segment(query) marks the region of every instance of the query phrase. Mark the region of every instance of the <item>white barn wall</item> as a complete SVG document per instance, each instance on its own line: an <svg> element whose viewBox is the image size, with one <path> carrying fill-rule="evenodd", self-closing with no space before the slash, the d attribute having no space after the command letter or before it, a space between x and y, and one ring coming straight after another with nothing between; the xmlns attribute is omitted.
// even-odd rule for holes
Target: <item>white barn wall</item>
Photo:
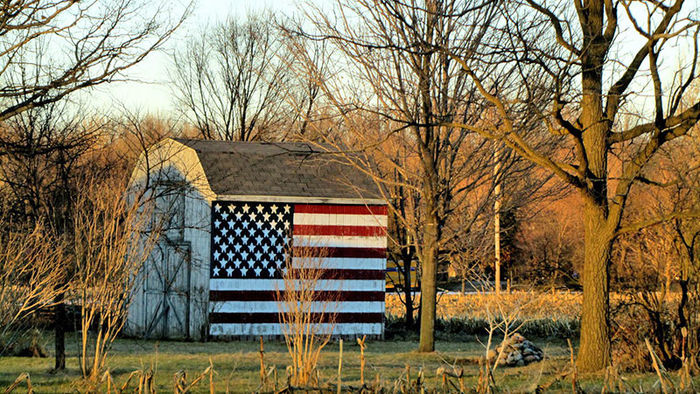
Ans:
<svg viewBox="0 0 700 394"><path fill-rule="evenodd" d="M194 189L186 195L185 204L185 239L189 241L191 246L191 269L190 292L191 296L190 309L190 333L193 340L205 339L208 334L209 286L210 246L211 239L210 234L211 213L210 202Z"/></svg>

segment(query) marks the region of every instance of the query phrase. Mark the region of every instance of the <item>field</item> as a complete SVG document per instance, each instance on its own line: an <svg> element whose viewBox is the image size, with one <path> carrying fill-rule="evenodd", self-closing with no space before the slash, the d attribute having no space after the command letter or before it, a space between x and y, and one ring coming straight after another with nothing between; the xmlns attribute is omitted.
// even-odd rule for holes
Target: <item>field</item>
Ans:
<svg viewBox="0 0 700 394"><path fill-rule="evenodd" d="M399 335L389 332L385 341L367 342L365 380L392 391L406 380L407 365L413 382L421 369L424 373L428 390L442 389L442 383L436 373L438 368L464 367L464 384L467 389L477 387L480 373L479 359L484 356L486 338L482 332L494 315L508 315L522 324L520 331L546 352L544 361L521 367L497 367L494 377L497 388L506 392L533 392L538 386L547 385L550 391L571 391L571 377L558 379L562 372L570 368L570 353L566 338L573 338L575 342L580 301L579 294L519 292L512 294L505 294L496 301L492 295L474 294L465 296L453 294L442 295L440 299L437 350L434 354L417 354L417 335ZM121 387L132 372L153 370L158 392L173 392L174 375L184 370L190 382L201 374L211 363L214 369L213 382L216 392L251 392L259 390L260 357L258 342L185 342L118 339L114 344L108 364L113 381ZM68 336L68 371L52 375L53 358L0 357L0 390L8 386L22 373L28 373L36 392L74 392L79 389L78 351L77 334ZM578 382L585 391L600 391L608 381L608 391L618 391L620 383L626 391L644 392L659 389L655 373L639 374L623 373L624 379L606 379L605 372L596 375L579 376ZM283 388L286 382L285 368L291 363L284 343L277 341L265 342L264 360L267 368L274 365L278 375L276 386L272 377L264 391ZM344 385L360 387L360 352L358 344L344 341L342 379ZM338 367L339 345L335 342L326 346L320 362L320 381L325 385L335 385ZM387 299L388 328L402 325L395 320L402 315L401 304L391 294ZM193 388L193 392L209 392L209 375ZM49 351L54 347L47 332L43 343ZM674 373L669 376L678 385L678 375ZM14 392L26 392L24 386ZM609 388L614 382L616 389Z"/></svg>
<svg viewBox="0 0 700 394"><path fill-rule="evenodd" d="M158 391L172 392L174 373L185 370L191 380L208 367L210 359L215 368L214 383L216 392L246 392L256 391L259 384L259 359L258 344L253 342L211 342L207 343L165 342L119 339L115 344L110 362L112 375L116 383L121 385L132 371L153 368ZM480 367L475 362L483 353L483 346L475 339L467 342L437 342L437 352L430 354L418 354L413 351L417 346L416 342L394 341L372 342L368 344L366 380L374 381L378 375L383 387L391 389L405 373L407 364L413 380L421 368L425 373L428 388L442 387L436 376L437 367L452 365L464 365L466 387L476 387ZM50 358L39 359L6 357L0 359L0 387L7 387L20 373L27 372L37 393L61 392L76 392L79 377L76 357L68 358L68 372L56 374L49 373L54 361ZM495 380L500 389L512 392L531 392L540 384L548 383L568 365L569 353L565 343L548 340L535 340L536 344L544 349L547 356L546 361L522 367L496 369ZM343 384L359 386L359 346L346 343L343 355ZM278 342L266 343L265 361L270 365L275 365L279 371L278 388L283 386L284 369L289 362L289 357L283 344ZM321 359L321 381L335 382L338 360L338 343L330 344ZM653 374L641 375L624 375L629 387L650 389L657 378ZM600 391L604 379L603 375L581 377L580 384L585 391ZM571 381L565 380L552 384L550 391L571 390ZM209 392L208 378L195 387L194 392ZM77 354L76 342L70 341L69 354ZM22 388L15 392L27 392Z"/></svg>

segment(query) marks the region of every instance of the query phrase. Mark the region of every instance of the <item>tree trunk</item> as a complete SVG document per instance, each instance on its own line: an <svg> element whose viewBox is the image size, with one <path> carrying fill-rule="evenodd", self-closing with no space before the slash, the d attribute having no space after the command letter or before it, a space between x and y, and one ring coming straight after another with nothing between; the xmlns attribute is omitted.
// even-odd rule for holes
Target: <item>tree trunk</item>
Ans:
<svg viewBox="0 0 700 394"><path fill-rule="evenodd" d="M436 290L438 255L439 248L438 243L439 236L438 221L433 211L429 209L425 225L423 226L424 238L422 253L423 257L421 262L422 266L421 275L421 304L419 352L430 352L434 351L434 330L436 314Z"/></svg>
<svg viewBox="0 0 700 394"><path fill-rule="evenodd" d="M55 349L55 365L54 370L65 370L66 366L65 343L65 326L67 317L63 294L59 294L56 298L57 303L54 309L54 319Z"/></svg>
<svg viewBox="0 0 700 394"><path fill-rule="evenodd" d="M584 221L585 233L585 250L583 280L583 300L581 320L580 346L577 361L577 368L582 372L602 370L610 365L611 355L609 324L609 265L613 236L607 225L605 208L588 199L585 205L585 217Z"/></svg>
<svg viewBox="0 0 700 394"><path fill-rule="evenodd" d="M412 295L412 275L416 275L411 272L412 266L412 258L408 255L404 254L403 258L404 280L404 295L405 299L406 319L406 328L410 330L414 328L414 318L413 314L414 310Z"/></svg>

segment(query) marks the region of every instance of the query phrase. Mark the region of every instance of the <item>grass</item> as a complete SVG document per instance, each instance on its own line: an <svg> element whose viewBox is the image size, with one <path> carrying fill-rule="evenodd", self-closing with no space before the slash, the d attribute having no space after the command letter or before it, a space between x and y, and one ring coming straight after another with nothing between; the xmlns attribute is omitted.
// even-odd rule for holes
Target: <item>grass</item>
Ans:
<svg viewBox="0 0 700 394"><path fill-rule="evenodd" d="M217 392L226 391L227 383L231 392L250 392L257 389L259 382L259 363L258 342L212 342L206 343L120 339L115 342L108 364L116 383L121 384L132 371L153 367L159 392L172 392L174 374L181 370L187 371L188 380L194 378L212 363L216 372L215 385ZM484 347L475 339L467 341L439 341L436 353L422 354L414 352L418 344L410 341L377 341L369 343L366 352L367 363L366 380L373 381L378 374L384 387L390 388L405 371L405 366L409 365L414 379L419 369L423 368L429 387L439 387L435 373L437 368L455 363L464 366L466 387L475 387L478 376L477 359L484 353ZM79 377L76 342L72 339L68 344L67 372L50 374L53 358L38 359L11 357L0 358L0 391L23 372L28 372L37 393L62 392L76 392ZM496 382L502 390L514 392L532 391L539 384L549 381L568 365L569 352L564 342L534 340L536 344L544 349L548 358L542 362L522 367L497 369ZM343 384L359 385L359 345L345 342L343 356ZM265 363L277 366L281 388L284 381L284 371L290 360L283 342L270 342L265 345ZM325 349L321 361L321 382L334 382L338 361L338 343L332 343ZM650 389L657 378L653 374L625 375L630 386ZM582 378L581 382L583 389L601 391L603 375L594 375ZM551 386L549 390L570 390L570 381L562 381ZM209 392L208 382L204 380L194 392Z"/></svg>

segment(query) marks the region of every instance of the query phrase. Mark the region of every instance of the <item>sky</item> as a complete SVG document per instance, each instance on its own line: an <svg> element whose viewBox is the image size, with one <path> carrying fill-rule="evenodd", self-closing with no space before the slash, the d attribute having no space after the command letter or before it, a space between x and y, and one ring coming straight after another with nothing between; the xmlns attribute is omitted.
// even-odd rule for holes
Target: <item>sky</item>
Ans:
<svg viewBox="0 0 700 394"><path fill-rule="evenodd" d="M88 103L99 110L120 109L124 108L132 112L143 114L150 113L168 115L176 112L168 79L168 69L172 52L188 37L200 30L203 26L211 25L224 20L229 16L244 18L247 13L255 13L267 10L277 13L293 14L300 2L296 0L196 0L193 12L183 25L174 34L161 51L152 53L141 62L129 71L127 75L128 81L106 84L86 93ZM183 3L187 0L177 0Z"/></svg>
<svg viewBox="0 0 700 394"><path fill-rule="evenodd" d="M190 36L202 30L206 26L210 26L224 20L229 16L243 19L249 13L257 13L267 10L279 14L291 15L302 9L309 0L196 0L194 11L161 51L150 54L143 62L128 71L127 76L131 81L107 84L85 93L90 104L100 111L120 110L124 109L141 114L151 113L166 116L172 115L177 113L168 79L168 71L172 52ZM688 0L686 6L690 9L700 10L700 0ZM674 69L679 59L664 59L665 66ZM310 0L317 4L331 3L333 0ZM622 46L635 52L639 45ZM639 44L637 35L633 33L631 43ZM172 0L174 4L184 4L190 0ZM622 35L631 28L622 28ZM675 53L683 53L684 49ZM643 90L649 87L639 87ZM669 52L674 53L673 48Z"/></svg>

